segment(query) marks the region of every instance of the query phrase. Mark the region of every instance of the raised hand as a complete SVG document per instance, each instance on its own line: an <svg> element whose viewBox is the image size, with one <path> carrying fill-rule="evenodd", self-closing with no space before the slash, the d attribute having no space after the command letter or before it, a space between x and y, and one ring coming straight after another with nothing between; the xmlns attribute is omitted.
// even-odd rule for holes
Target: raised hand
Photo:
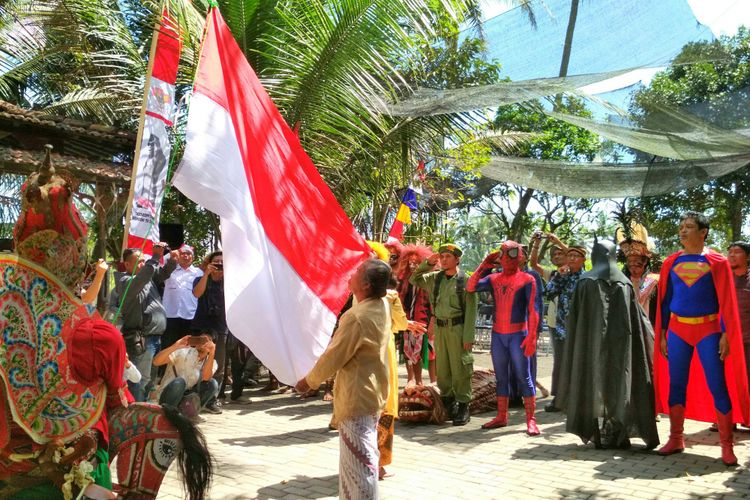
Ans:
<svg viewBox="0 0 750 500"><path fill-rule="evenodd" d="M439 253L433 253L427 260L428 264L432 266L436 266L439 261L440 255Z"/></svg>

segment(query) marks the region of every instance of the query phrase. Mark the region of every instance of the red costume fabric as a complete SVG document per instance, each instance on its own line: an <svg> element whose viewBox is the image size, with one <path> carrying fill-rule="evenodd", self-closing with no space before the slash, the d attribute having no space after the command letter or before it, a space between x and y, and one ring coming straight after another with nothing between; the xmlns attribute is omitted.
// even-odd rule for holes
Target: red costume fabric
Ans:
<svg viewBox="0 0 750 500"><path fill-rule="evenodd" d="M719 304L719 312L729 343L729 354L724 361L725 378L731 401L734 421L738 423L750 423L750 399L741 332L732 272L727 260L719 253L709 252L704 255L709 262ZM662 355L660 347L662 337L668 333L663 328L661 304L665 297L669 275L675 260L684 252L680 251L665 259L660 275L660 283L665 285L658 288L658 300L654 349L654 368L656 407L657 413L669 413L669 383L668 360ZM687 390L687 404L685 410L685 418L708 422L716 422L716 411L698 356L694 355L691 363L689 380Z"/></svg>
<svg viewBox="0 0 750 500"><path fill-rule="evenodd" d="M432 249L416 245L408 245L399 247L400 254L398 263L394 271L398 276L399 285L397 289L408 320L415 321L429 326L432 314L429 293L425 290L410 284L409 279L417 265L432 254ZM404 335L403 352L409 364L413 365L425 361L423 357L426 352L428 361L435 361L434 340L434 333L426 335L417 335L407 331ZM429 346L423 345L426 340Z"/></svg>
<svg viewBox="0 0 750 500"><path fill-rule="evenodd" d="M107 390L106 406L99 421L92 428L99 431L105 444L109 442L108 416L107 412L119 407L127 407L134 399L128 390L123 375L126 359L126 349L122 335L113 325L101 319L87 318L79 323L71 336L68 347L71 370L75 378L85 385L94 386L103 380Z"/></svg>
<svg viewBox="0 0 750 500"><path fill-rule="evenodd" d="M493 273L486 277L491 287L495 302L495 310L493 326L493 333L508 334L524 331L536 333L538 324L538 314L535 306L536 288L535 279L530 275L520 271L510 275L499 273ZM478 290L483 291L482 287L476 286ZM522 296L516 296L520 292Z"/></svg>

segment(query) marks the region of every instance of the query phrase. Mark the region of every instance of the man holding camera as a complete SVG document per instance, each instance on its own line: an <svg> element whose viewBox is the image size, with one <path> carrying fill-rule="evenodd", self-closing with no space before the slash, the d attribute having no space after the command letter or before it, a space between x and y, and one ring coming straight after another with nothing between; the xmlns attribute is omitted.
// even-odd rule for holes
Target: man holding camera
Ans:
<svg viewBox="0 0 750 500"><path fill-rule="evenodd" d="M215 345L215 358L218 363L213 377L221 388L225 374L227 338L229 333L226 319L224 290L223 285L223 253L215 250L206 257L204 275L193 281L193 294L198 300L196 312L191 325L193 332L209 336ZM210 413L218 414L222 412L221 405L215 397L203 408ZM233 380L233 397L235 394L234 388L239 388L241 393L242 382L240 373L240 380Z"/></svg>
<svg viewBox="0 0 750 500"><path fill-rule="evenodd" d="M121 330L131 362L135 364L142 377L138 384L129 383L131 393L138 402L146 401L152 378L152 360L161 348L161 336L166 328L166 314L156 284L161 283L169 277L177 264L178 252L174 251L170 253L170 258L164 266L160 267L159 262L168 247L164 242L153 245L151 258L144 261L140 249L131 248L124 250L122 256L125 272L116 274L116 296L120 305Z"/></svg>
<svg viewBox="0 0 750 500"><path fill-rule="evenodd" d="M165 280L163 295L163 302L167 315L167 327L162 339L162 347L165 348L171 345L184 336L190 333L191 321L195 315L197 300L192 291L194 280L202 276L204 272L193 264L194 254L193 248L184 244L178 248L179 255L178 264L169 279Z"/></svg>

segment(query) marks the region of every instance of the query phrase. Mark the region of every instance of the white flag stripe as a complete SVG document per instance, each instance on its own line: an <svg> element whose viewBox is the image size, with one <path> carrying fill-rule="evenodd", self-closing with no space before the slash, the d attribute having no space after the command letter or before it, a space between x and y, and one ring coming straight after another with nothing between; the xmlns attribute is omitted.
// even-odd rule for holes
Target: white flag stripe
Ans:
<svg viewBox="0 0 750 500"><path fill-rule="evenodd" d="M138 170L136 174L129 232L130 236L157 241L159 237L158 219L155 221L160 209L166 184L167 174L171 152L171 146L165 123L161 119L147 115L144 121L143 135L139 150Z"/></svg>
<svg viewBox="0 0 750 500"><path fill-rule="evenodd" d="M327 345L336 317L309 288L267 237L255 213L231 119L226 110L204 95L194 94L191 100L184 159L174 178L174 185L189 198L202 201L203 206L221 217L222 241L226 272L224 279L227 318L231 332L250 348L283 383L293 384L307 374Z"/></svg>
<svg viewBox="0 0 750 500"><path fill-rule="evenodd" d="M147 97L147 103L146 108L147 112L152 113L163 119L167 124L172 126L176 109L175 102L175 86L152 76L150 83L149 93Z"/></svg>

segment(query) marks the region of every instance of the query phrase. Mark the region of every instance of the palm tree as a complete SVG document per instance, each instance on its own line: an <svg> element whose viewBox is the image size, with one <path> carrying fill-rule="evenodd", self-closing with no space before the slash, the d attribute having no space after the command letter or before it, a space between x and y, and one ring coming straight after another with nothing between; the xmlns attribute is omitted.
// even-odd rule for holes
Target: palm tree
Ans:
<svg viewBox="0 0 750 500"><path fill-rule="evenodd" d="M477 20L477 0L314 0L298 1L256 0L219 0L220 8L236 39L290 125L299 126L300 140L350 215L362 217L375 233L384 224L387 207L397 202L396 189L406 185L417 156L415 150L431 144L442 148L447 137L456 142L473 135L473 121L465 115L420 119L393 120L378 113L373 103L402 95L419 82L405 75L417 72L403 63L425 61L424 53L437 39L436 27L447 22L455 26ZM0 8L0 97L24 106L48 109L56 113L134 129L142 97L142 88L152 28L160 10L161 2L129 0L21 0ZM167 0L168 8L183 29L185 39L178 79L178 97L189 90L197 63L198 51L207 4L202 0Z"/></svg>

